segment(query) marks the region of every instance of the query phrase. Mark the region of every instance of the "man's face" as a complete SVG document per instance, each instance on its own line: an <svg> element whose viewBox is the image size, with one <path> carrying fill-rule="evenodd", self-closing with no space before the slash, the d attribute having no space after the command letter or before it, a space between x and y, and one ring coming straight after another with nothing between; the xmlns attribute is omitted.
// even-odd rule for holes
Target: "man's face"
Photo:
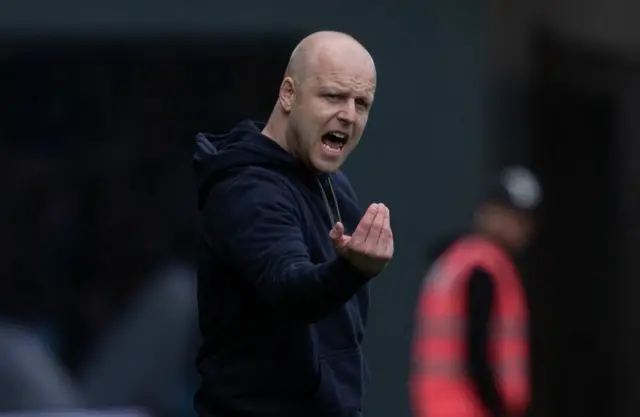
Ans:
<svg viewBox="0 0 640 417"><path fill-rule="evenodd" d="M293 154L315 170L321 172L337 171L357 145L366 126L375 91L375 71L371 63L356 59L351 60L346 57L339 62L326 59L310 69L301 82L291 80L293 93L288 123L287 145Z"/></svg>
<svg viewBox="0 0 640 417"><path fill-rule="evenodd" d="M532 239L534 229L531 215L511 210L508 210L505 214L505 223L509 225L504 231L505 236L513 248L514 251L518 252L523 250L528 247Z"/></svg>
<svg viewBox="0 0 640 417"><path fill-rule="evenodd" d="M480 211L480 221L484 230L488 231L496 238L501 241L514 252L520 252L528 246L533 236L534 230L534 222L531 215L508 208L498 204L487 204Z"/></svg>

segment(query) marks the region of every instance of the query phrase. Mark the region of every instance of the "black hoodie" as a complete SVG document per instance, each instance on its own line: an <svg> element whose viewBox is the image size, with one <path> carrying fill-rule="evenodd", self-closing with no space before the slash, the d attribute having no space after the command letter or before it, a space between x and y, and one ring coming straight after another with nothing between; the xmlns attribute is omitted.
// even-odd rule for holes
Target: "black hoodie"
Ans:
<svg viewBox="0 0 640 417"><path fill-rule="evenodd" d="M204 341L198 357L198 367L203 380L194 402L201 417L357 417L368 380L368 372L362 357L361 347L368 310L368 293L366 283L370 279L337 255L328 234L335 222L342 221L348 233L354 230L362 216L353 189L342 173L322 174L311 172L273 141L261 134L264 125L253 122L243 122L225 136L197 135L194 168L199 181L200 241L197 257L198 267L198 296L200 325Z"/></svg>

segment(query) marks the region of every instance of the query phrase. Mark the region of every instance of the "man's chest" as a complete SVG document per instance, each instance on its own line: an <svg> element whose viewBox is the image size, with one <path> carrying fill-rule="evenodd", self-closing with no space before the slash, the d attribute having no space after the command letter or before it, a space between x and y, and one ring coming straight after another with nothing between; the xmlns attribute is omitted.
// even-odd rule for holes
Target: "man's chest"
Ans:
<svg viewBox="0 0 640 417"><path fill-rule="evenodd" d="M344 224L346 234L351 234L357 226L360 220L361 212L355 201L347 196L342 190L334 189L332 195L323 195L321 191L310 193L301 193L299 200L299 208L301 215L301 228L312 258L316 262L322 262L335 258L336 254L332 243L328 234L338 220Z"/></svg>

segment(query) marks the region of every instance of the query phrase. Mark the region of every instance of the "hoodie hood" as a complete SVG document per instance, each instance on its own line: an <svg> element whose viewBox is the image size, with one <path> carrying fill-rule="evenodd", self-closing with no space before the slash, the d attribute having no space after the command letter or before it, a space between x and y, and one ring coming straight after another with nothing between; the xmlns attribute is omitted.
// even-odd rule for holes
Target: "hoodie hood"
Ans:
<svg viewBox="0 0 640 417"><path fill-rule="evenodd" d="M265 123L253 121L244 121L239 124L228 133L221 135L215 135L207 133L199 133L196 137L196 148L193 160L193 167L198 185L198 208L202 209L211 188L216 181L232 170L248 166L259 166L279 171L288 170L300 170L300 165L291 155L275 142L261 133L265 126Z"/></svg>

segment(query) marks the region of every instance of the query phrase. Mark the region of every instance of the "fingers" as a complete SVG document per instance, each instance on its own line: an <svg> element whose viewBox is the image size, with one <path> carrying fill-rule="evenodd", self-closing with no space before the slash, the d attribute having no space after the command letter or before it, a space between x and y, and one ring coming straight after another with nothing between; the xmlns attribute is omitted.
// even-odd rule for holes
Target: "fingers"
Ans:
<svg viewBox="0 0 640 417"><path fill-rule="evenodd" d="M379 205L374 203L375 204L370 205L357 227L352 236L353 241L359 244L364 243L368 235L378 210Z"/></svg>
<svg viewBox="0 0 640 417"><path fill-rule="evenodd" d="M377 252L385 221L385 218L388 217L389 212L387 207L382 204L379 204L379 207L368 234L366 240L366 244L367 250L373 253Z"/></svg>
<svg viewBox="0 0 640 417"><path fill-rule="evenodd" d="M370 206L353 235L353 239L350 245L357 251L374 257L385 258L390 258L393 253L393 237L390 224L390 211L384 204L378 203Z"/></svg>
<svg viewBox="0 0 640 417"><path fill-rule="evenodd" d="M390 213L388 208L383 204L377 203L371 205L367 210L351 237L342 235L344 246L336 246L342 255L345 256L358 268L369 273L378 273L385 267L392 258L394 249L393 238L390 223ZM329 234L333 237L339 235L340 230L334 230Z"/></svg>
<svg viewBox="0 0 640 417"><path fill-rule="evenodd" d="M385 259L390 260L393 258L394 252L394 242L393 237L391 231L390 234L390 238L387 244L385 251Z"/></svg>
<svg viewBox="0 0 640 417"><path fill-rule="evenodd" d="M384 223L380 237L380 246L385 249L385 254L387 254L390 258L393 254L393 236L390 224L390 213L387 208Z"/></svg>
<svg viewBox="0 0 640 417"><path fill-rule="evenodd" d="M367 238L367 253L368 253L381 260L391 260L393 253L393 238L390 223L390 210L382 204L375 218Z"/></svg>

